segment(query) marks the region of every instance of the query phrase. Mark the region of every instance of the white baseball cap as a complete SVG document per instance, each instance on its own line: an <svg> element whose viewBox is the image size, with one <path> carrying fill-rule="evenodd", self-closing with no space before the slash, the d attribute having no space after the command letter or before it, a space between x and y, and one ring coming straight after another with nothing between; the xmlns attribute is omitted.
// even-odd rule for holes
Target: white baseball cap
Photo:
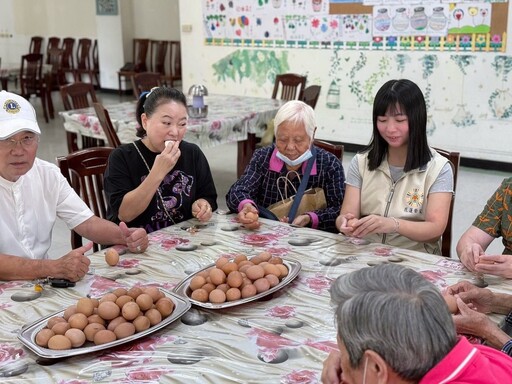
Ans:
<svg viewBox="0 0 512 384"><path fill-rule="evenodd" d="M21 131L31 131L37 134L41 133L40 129L37 122L35 110L28 100L16 94L5 91L0 91L0 140L4 140Z"/></svg>

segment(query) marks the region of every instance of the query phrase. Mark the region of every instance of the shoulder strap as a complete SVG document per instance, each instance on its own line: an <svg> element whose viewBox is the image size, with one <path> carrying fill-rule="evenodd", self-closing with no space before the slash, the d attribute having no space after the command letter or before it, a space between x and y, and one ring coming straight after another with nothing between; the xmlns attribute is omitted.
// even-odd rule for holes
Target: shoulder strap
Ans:
<svg viewBox="0 0 512 384"><path fill-rule="evenodd" d="M293 221L295 217L301 200L304 193L306 189L309 177L313 164L316 159L316 150L313 145L311 149L312 155L307 164L306 169L301 182L298 189L291 207L288 216L289 224Z"/></svg>

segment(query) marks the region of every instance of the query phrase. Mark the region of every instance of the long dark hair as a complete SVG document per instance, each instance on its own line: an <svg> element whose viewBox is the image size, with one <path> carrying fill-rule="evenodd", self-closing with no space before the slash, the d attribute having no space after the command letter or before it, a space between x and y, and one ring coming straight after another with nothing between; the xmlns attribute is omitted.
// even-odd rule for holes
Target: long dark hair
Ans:
<svg viewBox="0 0 512 384"><path fill-rule="evenodd" d="M185 96L182 92L175 88L162 86L153 88L150 92L146 92L142 93L137 103L136 110L136 119L139 125L137 129L136 135L142 138L146 136L146 130L143 128L141 114L145 113L149 118L161 104L173 101L180 103L187 107L187 101Z"/></svg>
<svg viewBox="0 0 512 384"><path fill-rule="evenodd" d="M399 105L401 113L407 115L409 128L409 137L406 161L404 167L404 172L418 168L428 163L432 156L428 145L426 132L427 116L426 106L423 94L419 87L412 81L405 79L391 80L387 82L380 88L375 97L373 107L373 133L371 141L364 151L369 151L368 158L368 164L369 170L375 170L381 163L388 150L388 143L383 139L378 130L377 125L377 120L379 116L385 116L388 109L395 110Z"/></svg>

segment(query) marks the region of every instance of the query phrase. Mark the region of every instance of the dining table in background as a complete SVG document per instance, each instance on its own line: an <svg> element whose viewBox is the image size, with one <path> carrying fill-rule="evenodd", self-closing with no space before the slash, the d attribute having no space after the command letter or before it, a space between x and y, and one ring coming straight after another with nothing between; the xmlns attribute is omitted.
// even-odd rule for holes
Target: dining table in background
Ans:
<svg viewBox="0 0 512 384"><path fill-rule="evenodd" d="M211 147L232 142L239 142L239 157L248 152L252 153L251 149L244 151L244 145L254 146L253 140L254 136L260 137L266 130L268 124L273 118L284 101L275 99L244 96L210 94L205 97L205 103L208 107L208 115L204 118L189 118L185 140L196 144L203 148ZM63 118L65 130L67 131L107 141L93 108L86 108L59 112ZM121 143L130 143L138 139L136 135L137 122L135 116L136 101L105 105ZM252 141L247 140L250 134Z"/></svg>
<svg viewBox="0 0 512 384"><path fill-rule="evenodd" d="M106 264L103 250L90 255L90 272L72 288L55 288L46 286L39 298L22 302L14 301L14 297L33 292L35 283L22 281L0 282L0 375L2 382L54 382L62 383L123 382L224 383L319 383L323 361L330 351L337 349L333 307L330 303L329 288L337 276L377 263L396 262L416 270L441 290L463 279L473 280L473 276L456 260L377 244L369 244L363 240L263 219L261 229L253 231L241 227L233 214L226 215L221 213L214 214L211 221L204 224L192 219L149 234L150 246L144 254L123 253L118 264L112 267ZM156 286L170 292L187 276L212 264L221 256L234 257L241 254L252 257L263 251L300 264L301 268L296 278L267 297L236 306L212 309L194 305L178 319L149 335L116 347L63 359L41 358L24 345L17 337L25 324L65 309L82 297L99 297L117 288ZM512 293L512 281L486 275L488 287L498 292ZM491 315L498 323L503 316Z"/></svg>

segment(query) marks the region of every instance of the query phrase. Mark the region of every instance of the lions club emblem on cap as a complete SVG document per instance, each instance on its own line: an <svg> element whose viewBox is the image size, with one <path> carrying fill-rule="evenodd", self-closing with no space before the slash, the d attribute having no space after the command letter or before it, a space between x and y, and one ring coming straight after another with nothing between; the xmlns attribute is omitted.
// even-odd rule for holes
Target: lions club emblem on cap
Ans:
<svg viewBox="0 0 512 384"><path fill-rule="evenodd" d="M20 106L17 101L16 101L12 99L7 99L4 104L3 107L3 108L6 112L11 114L15 114L20 112Z"/></svg>

